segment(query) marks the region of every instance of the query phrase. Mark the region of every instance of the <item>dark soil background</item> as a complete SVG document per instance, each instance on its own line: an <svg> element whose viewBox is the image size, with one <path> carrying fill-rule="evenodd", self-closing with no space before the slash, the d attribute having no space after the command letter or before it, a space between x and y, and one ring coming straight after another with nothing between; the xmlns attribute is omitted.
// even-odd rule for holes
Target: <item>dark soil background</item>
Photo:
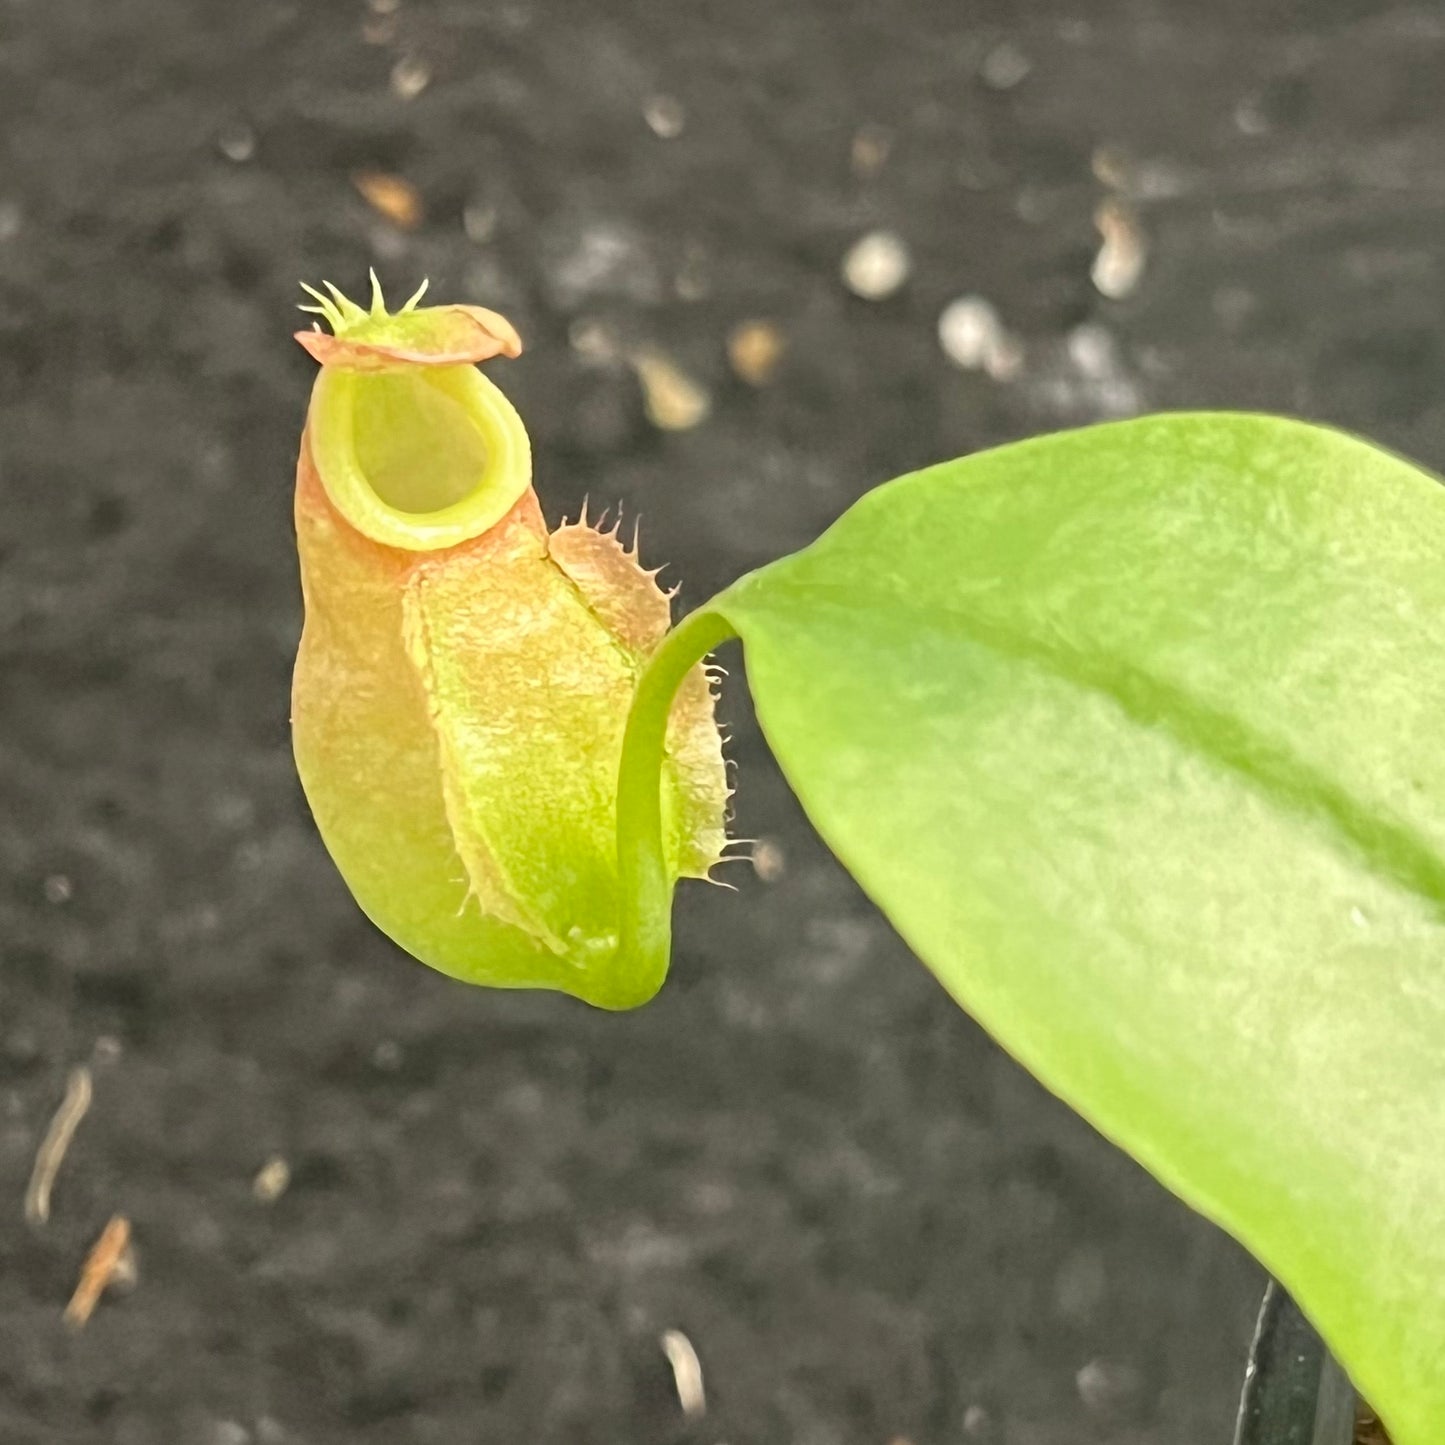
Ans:
<svg viewBox="0 0 1445 1445"><path fill-rule="evenodd" d="M1253 1265L1027 1079L948 1000L810 835L732 687L739 834L768 840L766 878L737 865L737 895L694 885L682 897L673 979L653 1006L615 1018L560 998L469 991L402 958L354 909L313 833L287 753L287 679L300 616L289 510L294 449L314 367L290 340L299 278L360 290L373 263L398 299L426 274L437 297L493 305L518 323L529 353L494 372L530 422L544 500L556 518L587 494L643 515L645 555L673 562L686 605L814 534L867 487L915 465L1049 428L1164 406L1260 406L1334 420L1438 466L1445 461L1441 254L1445 200L1445 7L1322 0L877 0L253 0L0 0L0 1441L5 1445L564 1445L1206 1445L1227 1440L1261 1276ZM75 1065L92 1068L96 1099L62 1168L49 1225L27 1227L21 1201L37 1146ZM140 1277L75 1334L60 1319L89 1244L114 1213L133 1221ZM967 293L989 299L1012 336L982 371L959 368L939 346L941 310ZM654 426L631 356L648 347L707 391L707 414L684 431ZM884 300L850 295L839 268L851 245L874 229L907 243L910 275ZM1149 244L1143 274L1095 287L1096 208L1111 197ZM747 319L768 322L788 349L763 386L733 374L726 340ZM686 1421L658 1338L682 1329L702 1359L709 1411ZM388 220L354 180L373 170L405 181ZM273 1155L289 1165L289 1189L265 1203L252 1182Z"/></svg>

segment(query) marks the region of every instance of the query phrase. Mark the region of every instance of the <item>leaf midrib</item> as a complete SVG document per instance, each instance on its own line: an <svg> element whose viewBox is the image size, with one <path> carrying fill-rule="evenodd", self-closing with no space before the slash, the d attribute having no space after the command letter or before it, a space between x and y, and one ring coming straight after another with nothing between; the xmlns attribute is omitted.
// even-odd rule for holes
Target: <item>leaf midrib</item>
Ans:
<svg viewBox="0 0 1445 1445"><path fill-rule="evenodd" d="M1369 871L1400 886L1430 904L1437 919L1445 923L1445 861L1415 828L1398 818L1379 815L1347 789L1235 715L1214 707L1177 685L1107 652L1094 657L956 607L935 604L924 610L895 594L888 599L892 610L909 612L915 632L951 630L985 651L1029 665L1078 690L1108 700L1139 727L1162 730L1183 747L1246 780L1266 799L1296 816L1321 822L1348 846ZM860 590L835 583L787 578L782 585L790 592L830 596L830 604L855 615L859 609ZM761 595L779 585L759 578ZM743 600L753 588L738 587L737 594ZM727 593L716 601L726 614Z"/></svg>

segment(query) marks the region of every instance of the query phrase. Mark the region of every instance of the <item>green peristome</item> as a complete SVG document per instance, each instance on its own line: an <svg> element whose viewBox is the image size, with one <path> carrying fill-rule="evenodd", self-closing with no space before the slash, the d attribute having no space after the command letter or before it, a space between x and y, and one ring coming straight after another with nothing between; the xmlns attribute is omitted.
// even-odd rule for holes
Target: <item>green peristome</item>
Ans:
<svg viewBox="0 0 1445 1445"><path fill-rule="evenodd" d="M1386 1420L1396 1445L1438 1445L1445 1420L1445 747L1445 489L1408 463L1336 431L1250 415L1173 415L1058 435L935 467L870 493L814 545L740 580L684 625L692 630L654 665L673 673L731 629L743 638L757 714L776 756L819 832L949 991L1037 1076L1186 1200L1232 1232L1287 1285Z"/></svg>

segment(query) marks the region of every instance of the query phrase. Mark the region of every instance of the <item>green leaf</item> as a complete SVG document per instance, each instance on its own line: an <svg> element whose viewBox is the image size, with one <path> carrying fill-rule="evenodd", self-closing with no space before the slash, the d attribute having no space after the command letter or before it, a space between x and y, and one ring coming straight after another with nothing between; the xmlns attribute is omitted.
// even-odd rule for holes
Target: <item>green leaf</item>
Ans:
<svg viewBox="0 0 1445 1445"><path fill-rule="evenodd" d="M673 673L728 626L744 639L749 684L766 737L819 832L954 997L1030 1070L1181 1196L1236 1235L1291 1289L1403 1445L1437 1445L1445 1431L1445 745L1445 489L1406 462L1332 430L1250 415L1173 415L1058 435L935 467L870 493L813 546L742 579L695 617L659 670Z"/></svg>

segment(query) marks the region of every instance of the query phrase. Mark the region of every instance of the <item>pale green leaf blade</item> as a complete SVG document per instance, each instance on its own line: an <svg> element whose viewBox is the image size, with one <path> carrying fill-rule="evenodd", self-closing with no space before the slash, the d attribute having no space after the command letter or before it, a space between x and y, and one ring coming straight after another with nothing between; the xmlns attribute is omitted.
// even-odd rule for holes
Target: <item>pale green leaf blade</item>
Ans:
<svg viewBox="0 0 1445 1445"><path fill-rule="evenodd" d="M957 999L1038 1076L1190 1202L1231 1230L1287 1284L1391 1424L1397 1445L1436 1445L1445 1433L1445 744L1445 488L1401 460L1337 432L1258 416L1180 414L1054 436L930 469L870 493L815 545L744 579L709 605L741 634L759 718L780 763L823 837Z"/></svg>

